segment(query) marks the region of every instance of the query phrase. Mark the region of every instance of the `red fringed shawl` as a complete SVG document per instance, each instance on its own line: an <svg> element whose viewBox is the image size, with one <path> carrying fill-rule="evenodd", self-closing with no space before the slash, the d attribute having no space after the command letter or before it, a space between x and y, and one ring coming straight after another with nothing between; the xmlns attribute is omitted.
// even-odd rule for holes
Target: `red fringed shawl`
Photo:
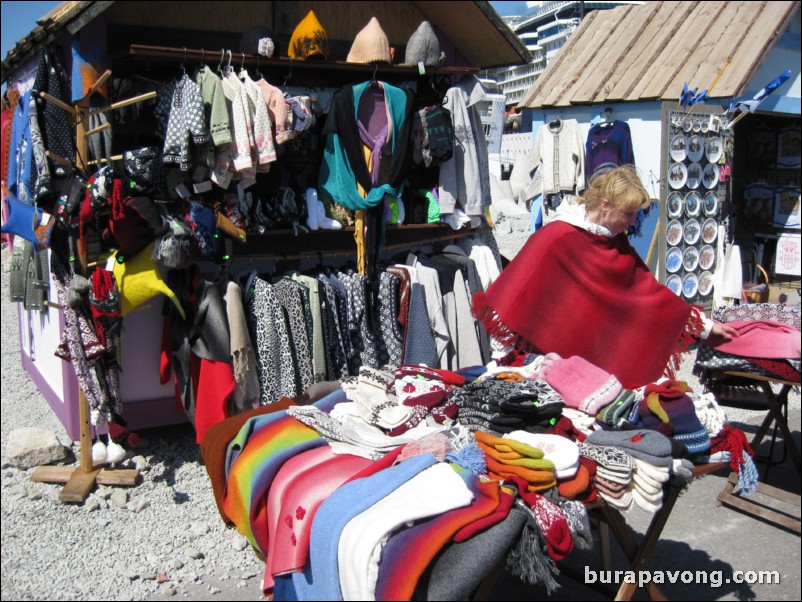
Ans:
<svg viewBox="0 0 802 602"><path fill-rule="evenodd" d="M671 375L678 367L680 355L700 332L703 325L701 307L689 305L656 280L624 235L609 238L591 233L561 221L551 223L531 236L519 253L484 294L480 292L474 295L472 310L474 317L482 322L492 336L505 344L532 348L543 353L554 352L566 358L576 355L615 375L625 388L633 389L655 382L665 373Z"/></svg>

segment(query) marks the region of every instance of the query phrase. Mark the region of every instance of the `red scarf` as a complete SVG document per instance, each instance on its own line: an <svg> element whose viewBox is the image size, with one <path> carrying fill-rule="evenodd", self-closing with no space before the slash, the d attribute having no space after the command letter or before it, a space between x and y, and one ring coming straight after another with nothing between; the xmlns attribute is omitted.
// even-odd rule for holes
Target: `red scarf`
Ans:
<svg viewBox="0 0 802 602"><path fill-rule="evenodd" d="M532 348L542 353L555 352L565 358L577 355L616 376L625 388L633 389L655 382L665 373L671 374L678 366L680 356L702 329L701 308L688 304L657 281L623 234L611 238L591 233L561 221L554 221L532 235L519 253L484 294L474 294L472 312L492 336L505 344Z"/></svg>

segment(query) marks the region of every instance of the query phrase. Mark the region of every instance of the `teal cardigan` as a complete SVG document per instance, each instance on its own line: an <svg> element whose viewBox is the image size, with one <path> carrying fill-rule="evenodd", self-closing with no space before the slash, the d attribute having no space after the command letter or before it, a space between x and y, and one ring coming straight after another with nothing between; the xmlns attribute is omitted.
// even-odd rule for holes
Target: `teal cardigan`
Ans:
<svg viewBox="0 0 802 602"><path fill-rule="evenodd" d="M353 86L344 86L335 96L324 127L325 146L319 178L319 187L337 203L352 211L373 208L383 201L385 194L390 194L398 198L401 194L409 160L412 105L412 96L410 92L386 83L383 86L391 121L390 128L392 132L392 152L391 163L385 181L380 182L374 187L363 153L357 125L357 113L360 101L370 82L366 82ZM357 183L369 193L363 198L357 187Z"/></svg>

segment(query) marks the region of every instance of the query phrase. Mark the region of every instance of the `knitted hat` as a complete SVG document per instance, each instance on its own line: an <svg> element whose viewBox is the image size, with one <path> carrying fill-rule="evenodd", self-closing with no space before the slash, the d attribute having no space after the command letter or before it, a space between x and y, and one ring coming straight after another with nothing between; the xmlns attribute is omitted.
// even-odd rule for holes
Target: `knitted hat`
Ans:
<svg viewBox="0 0 802 602"><path fill-rule="evenodd" d="M649 496L657 496L662 494L662 487L657 483L653 481L643 473L637 470L633 472L633 485Z"/></svg>
<svg viewBox="0 0 802 602"><path fill-rule="evenodd" d="M558 490L560 495L568 499L573 499L587 491L590 486L590 475L588 469L580 463L575 476L565 480L561 480L558 484Z"/></svg>
<svg viewBox="0 0 802 602"><path fill-rule="evenodd" d="M103 241L118 250L116 261L121 262L136 254L156 238L164 234L169 229L163 222L158 208L152 199L143 196L116 200L112 204L112 212L109 226L102 234Z"/></svg>
<svg viewBox="0 0 802 602"><path fill-rule="evenodd" d="M440 65L442 61L439 41L431 25L428 21L423 21L412 35L409 40L406 48L404 66L414 66L420 63L427 67L436 67Z"/></svg>
<svg viewBox="0 0 802 602"><path fill-rule="evenodd" d="M244 53L257 54L264 56L281 56L281 52L277 37L273 30L264 26L255 26L246 30L243 34L240 40L240 51ZM271 40L272 45L272 51L268 54L263 51L267 49L262 41L267 39Z"/></svg>
<svg viewBox="0 0 802 602"><path fill-rule="evenodd" d="M161 168L163 164L161 151L158 147L152 146L123 151L123 164L126 188L129 194L133 191L140 193L156 191L160 189L163 178Z"/></svg>
<svg viewBox="0 0 802 602"><path fill-rule="evenodd" d="M90 189L90 202L94 208L101 208L107 204L109 197L112 193L114 182L114 172L111 166L107 165L102 167L89 179Z"/></svg>
<svg viewBox="0 0 802 602"><path fill-rule="evenodd" d="M543 367L540 376L562 396L568 406L579 409L594 416L605 406L611 403L621 391L622 387L617 378L579 356L573 356L566 359L561 358Z"/></svg>
<svg viewBox="0 0 802 602"><path fill-rule="evenodd" d="M175 305L180 315L185 319L185 314L177 297L164 281L151 257L153 250L153 244L151 244L133 257L122 263L115 261L113 271L119 290L121 302L121 314L124 318L130 311L159 294L166 294Z"/></svg>
<svg viewBox="0 0 802 602"><path fill-rule="evenodd" d="M576 473L578 467L579 449L575 442L559 435L541 434L536 434L523 431L515 431L504 436L503 439L512 439L517 440L542 450L545 455L545 459L550 460L555 464L556 479L565 479L573 477Z"/></svg>
<svg viewBox="0 0 802 602"><path fill-rule="evenodd" d="M634 460L635 466L635 471L639 473L651 482L661 485L669 479L670 475L670 471L668 467L657 466L643 460L635 458Z"/></svg>
<svg viewBox="0 0 802 602"><path fill-rule="evenodd" d="M695 406L690 397L683 392L675 390L667 396L662 392L650 391L651 384L645 390L646 398L639 403L635 421L636 426L656 430L685 445L691 455L702 454L710 449L710 437L707 429L700 421L697 415Z"/></svg>
<svg viewBox="0 0 802 602"><path fill-rule="evenodd" d="M356 36L345 62L363 64L380 62L389 64L392 62L391 58L389 41L385 33L381 27L376 17L372 17L369 22Z"/></svg>
<svg viewBox="0 0 802 602"><path fill-rule="evenodd" d="M631 475L634 468L633 458L627 452L620 448L609 446L594 445L590 444L586 441L580 449L580 454L595 461L597 474L609 480L622 483L627 483L631 482Z"/></svg>
<svg viewBox="0 0 802 602"><path fill-rule="evenodd" d="M310 10L306 16L296 27L291 37L288 50L288 56L292 58L301 59L326 59L328 50L327 45L327 35L325 30L318 20L313 10Z"/></svg>
<svg viewBox="0 0 802 602"><path fill-rule="evenodd" d="M625 419L636 403L634 392L623 388L614 401L603 408L597 416L597 420L614 427L618 426L619 422Z"/></svg>
<svg viewBox="0 0 802 602"><path fill-rule="evenodd" d="M635 458L638 458L659 466L670 466L672 458L671 453L671 441L662 434L654 430L642 429L637 429L626 431L596 431L589 436L587 441L594 445L619 447Z"/></svg>

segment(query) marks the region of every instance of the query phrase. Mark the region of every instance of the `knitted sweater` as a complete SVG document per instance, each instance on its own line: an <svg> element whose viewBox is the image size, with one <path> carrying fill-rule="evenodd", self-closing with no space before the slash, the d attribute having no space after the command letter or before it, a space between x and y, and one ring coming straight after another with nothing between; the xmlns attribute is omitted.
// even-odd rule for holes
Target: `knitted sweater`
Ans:
<svg viewBox="0 0 802 602"><path fill-rule="evenodd" d="M204 105L207 112L207 122L214 146L221 146L232 142L230 127L229 115L220 78L211 70L203 65L196 74L196 82L200 89Z"/></svg>
<svg viewBox="0 0 802 602"><path fill-rule="evenodd" d="M484 96L484 90L471 79L467 82L451 88L446 93L446 105L452 116L455 136L452 158L441 164L439 183L440 187L439 196L441 213L453 213L458 204L468 216L481 216L484 208L491 203L486 140L483 133L483 127L475 106Z"/></svg>
<svg viewBox="0 0 802 602"><path fill-rule="evenodd" d="M587 137L585 160L585 172L587 179L599 169L604 167L634 164L634 154L629 126L625 122L615 121L612 125L606 126L599 124L592 127Z"/></svg>
<svg viewBox="0 0 802 602"><path fill-rule="evenodd" d="M273 139L272 126L268 112L265 98L262 89L248 76L247 72L242 72L240 78L243 83L243 88L246 107L250 113L253 132L252 158L257 167L257 172L264 172L269 170L269 164L277 159Z"/></svg>
<svg viewBox="0 0 802 602"><path fill-rule="evenodd" d="M535 143L530 152L529 173L539 171L542 184L542 190L531 191L533 196L538 193L546 195L562 192L579 192L585 189L584 156L585 145L582 139L578 122L574 119L560 120L555 124L547 124L539 128Z"/></svg>

